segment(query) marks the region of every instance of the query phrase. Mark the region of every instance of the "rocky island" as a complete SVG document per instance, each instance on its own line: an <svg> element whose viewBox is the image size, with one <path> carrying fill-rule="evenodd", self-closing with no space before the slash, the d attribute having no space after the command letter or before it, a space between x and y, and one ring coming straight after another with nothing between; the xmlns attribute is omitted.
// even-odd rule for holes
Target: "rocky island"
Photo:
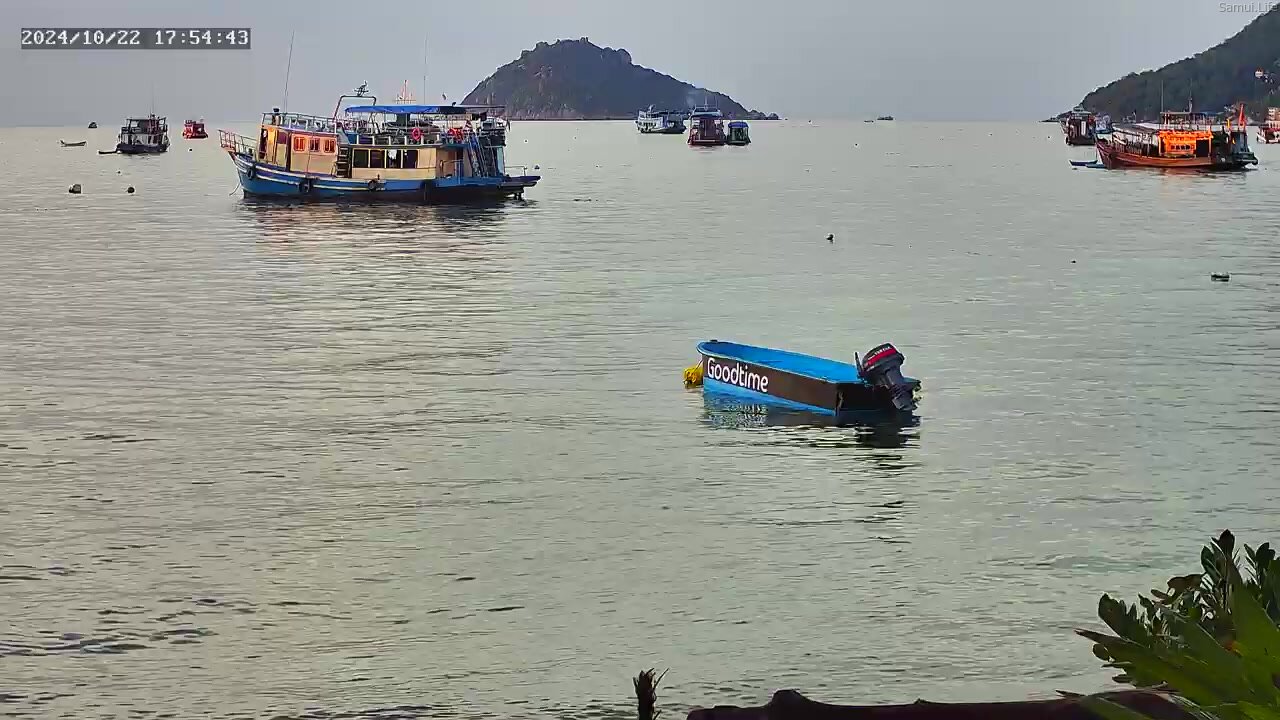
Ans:
<svg viewBox="0 0 1280 720"><path fill-rule="evenodd" d="M523 51L518 59L500 68L476 86L463 102L469 104L505 106L507 117L514 119L559 120L633 119L638 111L651 105L660 109L685 109L698 105L717 106L725 117L731 119L778 119L777 115L747 109L727 95L691 85L651 69L634 64L627 50L596 46L585 37L577 40L563 40L553 43L540 42L534 49Z"/></svg>

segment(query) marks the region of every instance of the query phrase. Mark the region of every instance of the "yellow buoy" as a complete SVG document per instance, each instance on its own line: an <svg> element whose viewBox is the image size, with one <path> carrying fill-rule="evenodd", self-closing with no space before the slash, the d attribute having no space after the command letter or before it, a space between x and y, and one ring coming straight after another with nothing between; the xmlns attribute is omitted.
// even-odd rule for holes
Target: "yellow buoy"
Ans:
<svg viewBox="0 0 1280 720"><path fill-rule="evenodd" d="M701 362L688 368L683 371L684 386L687 388L700 387L703 383L703 367Z"/></svg>

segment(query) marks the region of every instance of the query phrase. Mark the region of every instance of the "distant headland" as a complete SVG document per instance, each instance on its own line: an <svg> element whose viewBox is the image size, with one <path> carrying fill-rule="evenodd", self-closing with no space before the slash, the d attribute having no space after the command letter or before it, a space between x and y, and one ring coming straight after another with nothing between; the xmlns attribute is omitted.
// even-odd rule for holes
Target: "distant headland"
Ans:
<svg viewBox="0 0 1280 720"><path fill-rule="evenodd" d="M475 87L463 102L469 104L505 106L508 118L544 120L631 119L640 110L652 105L659 109L687 109L696 105L710 105L718 108L727 119L778 119L778 115L749 110L725 94L698 87L634 63L626 50L595 46L586 37L575 40L563 40L553 43L540 42L534 49L523 51L519 58L501 67Z"/></svg>
<svg viewBox="0 0 1280 720"><path fill-rule="evenodd" d="M1276 81L1280 79L1280 5L1256 18L1235 35L1212 48L1154 70L1132 73L1095 90L1084 97L1080 104L1088 110L1118 118L1129 116L1148 119L1157 118L1161 110L1185 110L1190 104L1194 108L1216 113L1238 102L1244 102L1250 115L1265 116L1265 107L1279 104Z"/></svg>

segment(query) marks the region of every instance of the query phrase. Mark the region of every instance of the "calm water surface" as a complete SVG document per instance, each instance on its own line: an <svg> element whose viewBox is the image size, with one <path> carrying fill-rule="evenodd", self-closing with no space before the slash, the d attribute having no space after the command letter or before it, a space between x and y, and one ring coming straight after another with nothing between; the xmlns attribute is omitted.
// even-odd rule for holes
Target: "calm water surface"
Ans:
<svg viewBox="0 0 1280 720"><path fill-rule="evenodd" d="M644 667L671 668L661 695L671 715L695 704L762 701L783 686L847 702L1012 698L1102 687L1108 676L1071 628L1091 622L1099 593L1136 594L1192 568L1200 543L1226 526L1248 541L1275 540L1280 430L1280 150L1260 146L1261 170L1218 176L1072 169L1055 125L754 123L751 147L691 151L679 138L639 136L628 123L516 123L510 162L540 164L544 180L524 201L493 209L257 205L243 200L217 142L179 139L165 157L98 156L114 129L0 129L0 484L0 713L24 717L620 717L632 713L630 676ZM697 341L714 336L844 358L891 340L926 387L918 426L833 429L721 410L679 384ZM58 149L57 139L90 141L83 149Z"/></svg>

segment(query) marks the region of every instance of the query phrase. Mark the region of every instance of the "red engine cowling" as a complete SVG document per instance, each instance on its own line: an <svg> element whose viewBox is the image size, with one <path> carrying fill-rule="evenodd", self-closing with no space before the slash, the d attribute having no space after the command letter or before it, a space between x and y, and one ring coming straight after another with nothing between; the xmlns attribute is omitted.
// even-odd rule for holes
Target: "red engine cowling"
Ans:
<svg viewBox="0 0 1280 720"><path fill-rule="evenodd" d="M913 411L916 406L913 395L913 386L902 375L900 370L905 358L891 343L884 343L867 352L859 363L859 370L864 380L871 384L886 388L890 393L894 406L903 411Z"/></svg>

